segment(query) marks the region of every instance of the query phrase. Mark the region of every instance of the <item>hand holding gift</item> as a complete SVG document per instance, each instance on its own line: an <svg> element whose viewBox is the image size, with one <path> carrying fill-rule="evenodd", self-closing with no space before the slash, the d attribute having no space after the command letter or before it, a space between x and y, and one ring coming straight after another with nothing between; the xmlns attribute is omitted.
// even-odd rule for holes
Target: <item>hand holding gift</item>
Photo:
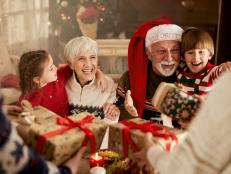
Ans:
<svg viewBox="0 0 231 174"><path fill-rule="evenodd" d="M226 72L224 71L230 71L231 69L231 62L229 61L226 62L221 64L222 70L222 71Z"/></svg>
<svg viewBox="0 0 231 174"><path fill-rule="evenodd" d="M81 147L75 155L70 159L66 162L65 161L64 166L68 166L71 170L73 174L78 173L78 169L81 161L82 159L82 157L85 152L87 148L88 147L85 146Z"/></svg>
<svg viewBox="0 0 231 174"><path fill-rule="evenodd" d="M160 150L158 151L163 151L163 148L158 144L153 142L152 139L152 134L150 133L146 133L146 134L143 141L144 141L144 145L142 149L138 152L134 153L135 159L139 165L141 169L142 168L145 167L147 170L155 172L152 170L154 170L151 166L147 157L147 154L150 147L155 146L156 146L156 149Z"/></svg>
<svg viewBox="0 0 231 174"><path fill-rule="evenodd" d="M156 91L152 100L152 105L163 113L171 117L173 121L177 122L178 124L184 122L189 122L194 116L200 107L201 99L199 99L196 96L187 94L181 87L177 86L174 84L162 82L158 87Z"/></svg>

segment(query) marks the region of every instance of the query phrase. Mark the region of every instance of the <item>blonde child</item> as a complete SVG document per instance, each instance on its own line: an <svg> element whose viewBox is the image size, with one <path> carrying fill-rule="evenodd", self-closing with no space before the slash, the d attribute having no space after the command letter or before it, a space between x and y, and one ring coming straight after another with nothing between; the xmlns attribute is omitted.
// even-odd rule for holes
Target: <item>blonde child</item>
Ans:
<svg viewBox="0 0 231 174"><path fill-rule="evenodd" d="M177 70L177 82L183 85L185 90L190 94L200 94L198 95L207 94L212 88L215 80L225 71L231 69L231 62L227 62L220 65L216 66L210 63L209 62L214 54L214 46L213 41L210 35L206 31L199 29L193 27L186 29L182 35L181 51L182 59Z"/></svg>
<svg viewBox="0 0 231 174"><path fill-rule="evenodd" d="M44 50L38 50L34 51L27 52L22 55L20 59L19 65L20 85L22 90L22 94L19 99L20 103L24 99L26 99L34 106L40 105L54 112L59 115L64 117L69 115L69 110L67 94L65 88L65 84L67 80L71 77L72 71L68 65L63 66L57 69L53 62L53 60L49 53Z"/></svg>

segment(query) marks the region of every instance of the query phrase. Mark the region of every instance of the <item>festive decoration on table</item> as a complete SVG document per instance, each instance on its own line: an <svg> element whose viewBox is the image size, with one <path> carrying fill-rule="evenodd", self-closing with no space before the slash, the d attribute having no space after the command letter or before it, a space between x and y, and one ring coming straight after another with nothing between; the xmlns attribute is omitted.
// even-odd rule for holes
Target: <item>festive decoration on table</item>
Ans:
<svg viewBox="0 0 231 174"><path fill-rule="evenodd" d="M106 174L106 172L105 168L98 166L96 166L90 169L90 174Z"/></svg>
<svg viewBox="0 0 231 174"><path fill-rule="evenodd" d="M89 159L90 167L100 166L104 166L104 157L98 154L100 153L97 152L95 153L90 155Z"/></svg>
<svg viewBox="0 0 231 174"><path fill-rule="evenodd" d="M104 157L105 164L104 167L106 169L106 173L109 174L136 174L140 173L145 174L154 174L154 172L150 170L148 171L145 170L145 168L141 168L139 167L137 162L128 158L124 158L118 153L114 151L107 149L102 149L104 150L99 150L99 154Z"/></svg>

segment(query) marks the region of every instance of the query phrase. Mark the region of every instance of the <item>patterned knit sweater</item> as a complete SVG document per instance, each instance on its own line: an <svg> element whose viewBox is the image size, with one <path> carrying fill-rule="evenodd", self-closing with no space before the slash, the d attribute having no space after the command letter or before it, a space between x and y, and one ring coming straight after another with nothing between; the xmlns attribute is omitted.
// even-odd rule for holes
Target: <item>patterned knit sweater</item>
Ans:
<svg viewBox="0 0 231 174"><path fill-rule="evenodd" d="M215 66L209 63L208 63L203 71L198 73L191 73L185 62L182 61L179 65L177 72L177 83L179 83L183 85L188 94L200 94L198 95L206 94L210 91L211 91L215 80L221 75L222 71L222 70L221 66Z"/></svg>
<svg viewBox="0 0 231 174"><path fill-rule="evenodd" d="M114 103L116 100L116 91L115 87L114 82L110 77L105 76L108 86L107 90L103 92L101 90L97 85L95 77L89 84L84 85L86 86L81 87L80 83L76 80L75 73L73 73L72 77L68 80L65 87L66 87L67 94L69 103L70 113L72 114L76 113L77 114L81 112L88 112L93 114L97 116L103 116L103 111L102 107L106 102L110 103Z"/></svg>
<svg viewBox="0 0 231 174"><path fill-rule="evenodd" d="M158 170L160 174L207 174L231 174L231 134L230 136L231 128L230 124L231 122L231 92L230 88L231 84L231 72L227 72L220 78L214 86L213 90L208 96L206 102L204 102L200 111L197 116L192 123L189 129L188 135L184 142L175 148L176 149L169 154L158 150L157 146L152 146L148 151L147 155L150 162L153 167Z"/></svg>

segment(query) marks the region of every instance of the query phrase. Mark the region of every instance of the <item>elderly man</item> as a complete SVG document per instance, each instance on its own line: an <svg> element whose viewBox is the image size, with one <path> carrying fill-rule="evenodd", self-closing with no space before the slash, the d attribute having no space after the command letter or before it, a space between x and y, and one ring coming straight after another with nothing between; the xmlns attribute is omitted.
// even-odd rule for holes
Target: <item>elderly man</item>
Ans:
<svg viewBox="0 0 231 174"><path fill-rule="evenodd" d="M134 102L134 105L138 112L139 117L146 119L150 119L151 116L155 116L158 112L157 113L151 104L151 100L158 85L162 82L176 82L176 77L175 72L180 60L180 45L181 37L183 30L182 28L174 24L170 24L170 21L164 19L160 20L153 20L146 22L139 27L134 34L131 39L129 44L128 53L128 65L129 71L124 74L121 78L117 89L118 99L117 105L119 105L121 109L121 114L120 118L128 118L132 115L124 111L123 113L123 105L125 97L127 90L131 89L131 95ZM126 105L125 101L125 106L128 111L130 109Z"/></svg>

